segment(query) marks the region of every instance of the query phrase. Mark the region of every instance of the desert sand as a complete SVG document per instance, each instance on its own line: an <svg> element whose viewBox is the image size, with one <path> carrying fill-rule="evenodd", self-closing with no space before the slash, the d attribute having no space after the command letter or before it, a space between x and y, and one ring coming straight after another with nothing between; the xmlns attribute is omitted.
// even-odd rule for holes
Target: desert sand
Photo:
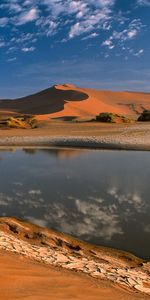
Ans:
<svg viewBox="0 0 150 300"><path fill-rule="evenodd" d="M145 109L150 110L150 94L133 92L121 92L105 91L90 89L82 88L78 88L73 85L66 84L62 85L56 85L38 93L25 97L19 99L0 101L0 107L1 117L18 114L29 114L36 115L39 120L43 120L51 118L57 119L58 118L68 118L89 119L94 117L102 112L109 112L113 113L122 114L134 119L137 119L137 116Z"/></svg>
<svg viewBox="0 0 150 300"><path fill-rule="evenodd" d="M145 124L140 122L135 122L141 112L145 109L150 110L150 94L130 92L122 92L102 91L82 88L78 88L73 85L63 85L57 85L35 94L23 98L11 100L0 100L0 120L7 116L14 116L22 114L34 115L38 122L38 128L32 130L26 129L26 130L5 128L0 131L0 146L57 146L83 147L113 149L146 150L150 150L150 123ZM106 124L95 122L87 122L102 112L109 112L126 116L135 123L132 124Z"/></svg>
<svg viewBox="0 0 150 300"><path fill-rule="evenodd" d="M74 239L71 237L52 231L12 218L0 218L0 268L1 272L0 285L0 297L5 300L22 299L36 300L57 299L87 299L92 300L101 299L110 300L113 298L120 300L149 299L150 289L149 264L139 259L132 255L122 251L93 246Z"/></svg>
<svg viewBox="0 0 150 300"><path fill-rule="evenodd" d="M1 272L0 281L0 299L7 300L23 300L21 299L30 300L75 300L100 300L112 300L113 298L116 300L147 300L149 297L141 295L135 294L130 292L106 282L101 282L97 283L97 281L93 279L93 280L78 274L61 270L57 270L56 268L48 267L37 264L16 255L7 254L3 252L0 252L0 268Z"/></svg>

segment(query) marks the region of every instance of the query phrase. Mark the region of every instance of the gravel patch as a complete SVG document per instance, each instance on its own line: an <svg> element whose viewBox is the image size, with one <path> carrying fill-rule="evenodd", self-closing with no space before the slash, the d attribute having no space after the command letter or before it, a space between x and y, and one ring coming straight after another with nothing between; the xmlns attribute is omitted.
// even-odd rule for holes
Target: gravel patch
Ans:
<svg viewBox="0 0 150 300"><path fill-rule="evenodd" d="M55 137L43 136L45 137L39 136L26 136L18 137L20 136L6 137L0 138L0 146L36 146L45 147L43 146L49 147L53 146L68 147L91 148L107 149L111 149L134 150L150 150L150 134L149 132L143 136L138 136L134 135L130 136L120 135L112 137L111 136L99 137L92 136L88 137L83 136L77 137L79 136L59 136Z"/></svg>

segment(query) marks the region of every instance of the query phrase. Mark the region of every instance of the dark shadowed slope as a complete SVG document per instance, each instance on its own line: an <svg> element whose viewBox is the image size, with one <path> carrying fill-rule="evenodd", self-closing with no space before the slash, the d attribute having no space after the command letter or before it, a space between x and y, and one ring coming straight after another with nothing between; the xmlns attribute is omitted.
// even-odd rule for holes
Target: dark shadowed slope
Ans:
<svg viewBox="0 0 150 300"><path fill-rule="evenodd" d="M33 115L49 114L58 112L64 110L64 106L67 101L80 101L85 100L89 97L86 94L79 91L73 90L72 89L64 90L58 89L54 86L35 94L29 96L14 100L1 100L0 103L0 110L11 111L24 114L35 114Z"/></svg>

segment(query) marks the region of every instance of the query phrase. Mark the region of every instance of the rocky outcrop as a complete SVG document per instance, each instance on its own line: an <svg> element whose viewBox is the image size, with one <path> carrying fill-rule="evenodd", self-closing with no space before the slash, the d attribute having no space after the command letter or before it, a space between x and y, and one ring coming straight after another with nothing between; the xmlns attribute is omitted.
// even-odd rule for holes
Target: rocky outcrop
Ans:
<svg viewBox="0 0 150 300"><path fill-rule="evenodd" d="M66 269L87 274L92 277L102 280L108 280L124 287L150 295L150 263L142 260L132 255L122 251L93 246L82 242L65 235L52 231L14 219L8 218L0 218L0 249L3 250L15 253L44 264L56 266Z"/></svg>

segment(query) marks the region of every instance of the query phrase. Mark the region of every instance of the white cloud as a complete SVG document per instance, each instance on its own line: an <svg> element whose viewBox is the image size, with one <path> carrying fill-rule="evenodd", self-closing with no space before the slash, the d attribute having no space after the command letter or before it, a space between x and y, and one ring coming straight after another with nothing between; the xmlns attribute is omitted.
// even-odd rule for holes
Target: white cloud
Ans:
<svg viewBox="0 0 150 300"><path fill-rule="evenodd" d="M35 21L38 17L38 10L35 8L33 8L28 11L21 13L16 21L17 23L17 25L23 25L29 22Z"/></svg>
<svg viewBox="0 0 150 300"><path fill-rule="evenodd" d="M5 27L8 23L9 19L7 17L3 17L1 18L0 19L0 27Z"/></svg>
<svg viewBox="0 0 150 300"><path fill-rule="evenodd" d="M98 33L94 32L92 33L87 36L83 38L82 39L82 40L86 40L98 37L100 35Z"/></svg>
<svg viewBox="0 0 150 300"><path fill-rule="evenodd" d="M21 49L23 53L24 52L31 52L35 51L36 48L34 47L25 47Z"/></svg>
<svg viewBox="0 0 150 300"><path fill-rule="evenodd" d="M134 56L140 57L144 52L144 49L140 49L138 52L134 53Z"/></svg>
<svg viewBox="0 0 150 300"><path fill-rule="evenodd" d="M13 11L17 13L22 11L22 8L19 3L9 3L8 6L9 9L12 13Z"/></svg>
<svg viewBox="0 0 150 300"><path fill-rule="evenodd" d="M69 0L65 1L59 0L42 0L42 4L49 12L48 17L42 16L39 17L39 13L40 9L39 4L41 4L41 0L36 0L34 1L25 1L23 7L26 10L21 13L18 17L17 25L22 25L29 21L33 21L38 19L37 25L43 28L44 26L45 31L47 35L52 34L55 30L58 24L62 26L63 24L58 22L58 19L61 15L66 15L69 19L71 16L71 23L73 23L69 31L69 37L72 38L81 34L92 31L96 27L100 28L102 26L102 22L110 17L111 10L116 0L106 0L102 1L102 0L97 1L91 0L79 0L75 1ZM28 12L27 10L27 6L29 9L30 5L32 7ZM75 22L76 19L80 20L80 22ZM72 15L75 15L75 19L72 18ZM15 2L16 6L18 4L16 0ZM45 29L47 25L47 30ZM49 34L46 32L49 31ZM33 9L33 5L35 6Z"/></svg>
<svg viewBox="0 0 150 300"><path fill-rule="evenodd" d="M132 30L127 32L127 35L129 39L133 38L134 37L138 34L138 31L136 29L132 29Z"/></svg>
<svg viewBox="0 0 150 300"><path fill-rule="evenodd" d="M101 31L105 31L110 32L110 37L107 36L106 40L100 42L101 44L109 49L113 49L117 44L132 40L137 37L141 30L142 26L140 19L132 20L129 25L129 18L121 12L117 13L114 10L114 5L116 0L59 0L27 0L23 1L17 0L10 0L12 1L5 0L3 4L0 4L0 8L1 10L5 9L7 11L2 11L2 15L7 12L7 17L0 18L0 27L9 26L10 31L10 38L9 43L7 40L7 45L10 49L14 48L14 52L20 49L24 52L32 52L34 47L33 45L37 40L43 36L49 37L62 32L60 41L67 41L79 37L83 40L93 39L99 36L101 39ZM26 33L20 32L20 26L33 22L33 32ZM150 0L137 0L138 5L149 5ZM118 30L112 30L114 22L118 26Z"/></svg>
<svg viewBox="0 0 150 300"><path fill-rule="evenodd" d="M79 22L78 22L71 27L69 34L69 38L73 38L80 35L93 31L93 30L102 28L104 22L110 18L109 16L109 12L107 9L99 12L94 13L88 16L88 18L83 20Z"/></svg>
<svg viewBox="0 0 150 300"><path fill-rule="evenodd" d="M138 192L122 194L120 193L118 188L114 186L109 189L108 190L108 194L112 196L113 198L117 200L118 203L122 205L123 204L127 203L129 208L133 207L135 212L142 212L143 208L144 208L145 211L146 204L144 200L138 193Z"/></svg>
<svg viewBox="0 0 150 300"><path fill-rule="evenodd" d="M12 57L12 58L7 59L7 62L13 62L17 60L17 58L16 57Z"/></svg>
<svg viewBox="0 0 150 300"><path fill-rule="evenodd" d="M5 41L2 39L0 39L0 48L7 46L6 45Z"/></svg>
<svg viewBox="0 0 150 300"><path fill-rule="evenodd" d="M114 208L111 210L103 204L103 201L97 202L97 200L87 201L77 199L73 197L69 197L75 206L75 211L68 211L68 207L64 205L59 203L55 203L51 205L44 215L44 219L48 221L48 223L50 219L51 224L55 224L55 228L61 231L81 237L87 240L92 237L92 238L96 237L103 238L106 240L111 240L113 236L117 234L122 236L123 232L121 227L119 217Z"/></svg>
<svg viewBox="0 0 150 300"><path fill-rule="evenodd" d="M58 28L59 24L59 22L55 21L54 22L51 18L47 17L48 18L41 17L38 21L37 19L36 25L40 27L44 35L47 34L45 35L50 36L56 33L56 29Z"/></svg>
<svg viewBox="0 0 150 300"><path fill-rule="evenodd" d="M126 43L131 41L137 37L142 30L142 29L144 26L141 21L140 19L133 19L128 25L128 26L121 31L113 31L111 36L102 43L102 46L108 47L108 49L113 49L116 45L120 46L121 50L126 50L130 52L128 53L135 55L135 53L134 49L130 49L130 47L126 47L125 45ZM137 52L137 56L141 54L145 51L143 49L142 52Z"/></svg>
<svg viewBox="0 0 150 300"><path fill-rule="evenodd" d="M113 44L111 36L110 38L106 40L101 44L104 46L108 47L110 50L114 48L115 46Z"/></svg>
<svg viewBox="0 0 150 300"><path fill-rule="evenodd" d="M137 0L137 4L141 6L150 6L150 0Z"/></svg>
<svg viewBox="0 0 150 300"><path fill-rule="evenodd" d="M41 195L42 194L41 190L31 190L27 193L29 193L29 195Z"/></svg>

